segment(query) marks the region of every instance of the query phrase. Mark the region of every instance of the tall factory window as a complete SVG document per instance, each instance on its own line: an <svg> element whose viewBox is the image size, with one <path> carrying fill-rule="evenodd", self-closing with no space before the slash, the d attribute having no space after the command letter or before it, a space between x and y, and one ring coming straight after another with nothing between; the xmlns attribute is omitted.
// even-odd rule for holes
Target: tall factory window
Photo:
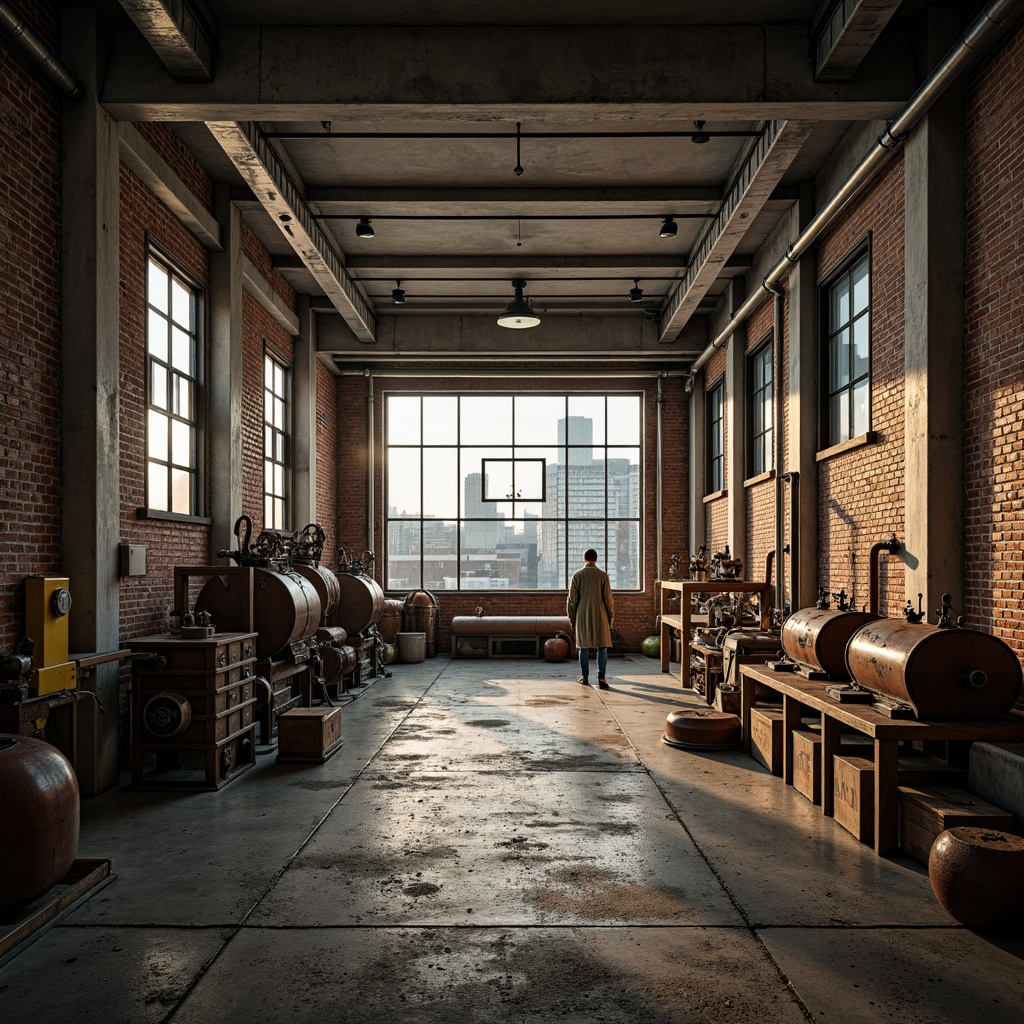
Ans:
<svg viewBox="0 0 1024 1024"><path fill-rule="evenodd" d="M774 461L773 448L773 344L769 342L754 352L750 359L751 405L749 422L751 426L750 451L750 476L757 476L772 469Z"/></svg>
<svg viewBox="0 0 1024 1024"><path fill-rule="evenodd" d="M643 395L639 393L478 393L474 394L389 392L384 394L386 577L388 590L564 590L588 547L594 547L617 590L637 590L642 588Z"/></svg>
<svg viewBox="0 0 1024 1024"><path fill-rule="evenodd" d="M147 269L147 379L146 506L152 511L186 515L199 515L199 445L198 440L200 400L201 288L155 251L151 249Z"/></svg>
<svg viewBox="0 0 1024 1024"><path fill-rule="evenodd" d="M725 448L724 425L724 380L707 392L706 407L707 424L706 435L707 465L706 470L706 492L711 494L724 490L724 458Z"/></svg>
<svg viewBox="0 0 1024 1024"><path fill-rule="evenodd" d="M824 417L826 432L824 439L826 447L860 436L870 430L870 255L865 252L844 268L824 289L825 359L825 391L827 404Z"/></svg>
<svg viewBox="0 0 1024 1024"><path fill-rule="evenodd" d="M264 392L264 527L271 529L288 529L289 430L290 418L290 375L288 369L272 355L268 351L265 355Z"/></svg>

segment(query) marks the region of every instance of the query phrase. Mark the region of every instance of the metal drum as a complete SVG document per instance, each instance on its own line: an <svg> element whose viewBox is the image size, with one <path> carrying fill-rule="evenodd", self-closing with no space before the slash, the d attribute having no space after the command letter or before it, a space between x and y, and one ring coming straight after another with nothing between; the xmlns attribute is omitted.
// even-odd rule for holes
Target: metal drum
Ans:
<svg viewBox="0 0 1024 1024"><path fill-rule="evenodd" d="M342 627L347 631L349 637L355 637L378 621L383 610L384 602L384 592L374 579L361 573L338 572L337 577L341 592L333 623Z"/></svg>
<svg viewBox="0 0 1024 1024"><path fill-rule="evenodd" d="M253 570L253 627L257 634L255 652L257 660L269 659L295 641L316 631L321 620L321 603L314 586L295 571L280 572L256 566ZM207 611L221 630L238 619L239 611L245 607L247 584L243 575L213 576L200 591L195 604L196 611Z"/></svg>
<svg viewBox="0 0 1024 1024"><path fill-rule="evenodd" d="M434 657L437 653L437 645L439 606L437 599L432 593L424 590L417 590L406 597L404 601L403 622L403 632L424 632L426 640L426 657Z"/></svg>
<svg viewBox="0 0 1024 1024"><path fill-rule="evenodd" d="M385 599L378 625L383 640L387 643L392 644L396 642L397 633L402 630L404 602L396 599Z"/></svg>
<svg viewBox="0 0 1024 1024"><path fill-rule="evenodd" d="M339 602L341 591L337 576L328 567L293 563L293 570L313 585L321 602L321 624L328 622Z"/></svg>
<svg viewBox="0 0 1024 1024"><path fill-rule="evenodd" d="M781 638L784 651L791 660L814 671L823 673L831 680L844 681L850 678L846 662L846 647L851 636L864 625L880 617L870 612L842 611L809 607L797 611L787 618L782 627Z"/></svg>
<svg viewBox="0 0 1024 1024"><path fill-rule="evenodd" d="M908 623L901 619L882 619L862 627L851 636L846 653L847 663L853 678L865 689L911 706L918 717L924 719L964 718L995 718L1007 714L1022 692L1022 669L1012 649L997 637L972 629L950 628Z"/></svg>

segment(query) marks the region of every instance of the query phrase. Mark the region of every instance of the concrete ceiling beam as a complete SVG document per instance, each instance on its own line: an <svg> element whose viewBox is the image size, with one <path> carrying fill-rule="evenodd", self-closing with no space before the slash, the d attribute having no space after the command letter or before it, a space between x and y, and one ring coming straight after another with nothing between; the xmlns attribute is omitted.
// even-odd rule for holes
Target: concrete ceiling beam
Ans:
<svg viewBox="0 0 1024 1024"><path fill-rule="evenodd" d="M583 204L589 210L604 204L632 204L651 203L670 206L675 212L704 212L722 201L722 190L717 186L596 187L346 187L309 187L306 195L307 201L322 213L343 212L342 208L373 205L375 212L396 213L397 209L424 212L422 208L441 204L455 215L493 204L512 204L523 211L532 204L542 207L558 204L569 208Z"/></svg>
<svg viewBox="0 0 1024 1024"><path fill-rule="evenodd" d="M163 65L176 80L186 82L212 82L215 75L215 57L217 49L217 36L216 23L206 6L198 0L121 0L121 6L132 20Z"/></svg>
<svg viewBox="0 0 1024 1024"><path fill-rule="evenodd" d="M348 324L355 336L364 344L376 342L375 319L363 295L346 269L342 258L334 249L269 145L253 123L241 124L230 122L207 122L207 126L296 254Z"/></svg>
<svg viewBox="0 0 1024 1024"><path fill-rule="evenodd" d="M813 48L816 82L834 82L847 81L855 74L899 7L902 0L845 0L831 6L826 17L816 27L813 34Z"/></svg>
<svg viewBox="0 0 1024 1024"><path fill-rule="evenodd" d="M880 40L856 80L843 84L815 82L808 56L811 40L805 26L523 26L510 32L504 27L276 27L271 33L256 26L223 26L215 80L204 84L171 81L147 41L135 31L116 32L101 102L117 119L136 120L217 121L235 120L359 122L373 127L405 121L462 122L503 119L534 128L584 124L596 129L643 120L730 122L780 119L875 120L893 115L918 85L908 47Z"/></svg>

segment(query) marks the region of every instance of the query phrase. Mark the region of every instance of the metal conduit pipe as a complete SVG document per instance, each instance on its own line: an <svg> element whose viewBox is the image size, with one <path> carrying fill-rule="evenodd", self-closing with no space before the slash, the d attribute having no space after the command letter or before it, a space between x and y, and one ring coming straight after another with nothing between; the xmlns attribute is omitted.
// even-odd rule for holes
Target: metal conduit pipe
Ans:
<svg viewBox="0 0 1024 1024"><path fill-rule="evenodd" d="M777 284L770 287L773 294L773 344L774 348L773 391L773 430L775 477L775 540L777 584L775 606L781 615L780 624L785 619L786 597L786 570L788 566L787 551L784 538L783 492L784 483L783 478L785 455L783 428L783 398L782 387L783 373L784 289Z"/></svg>
<svg viewBox="0 0 1024 1024"><path fill-rule="evenodd" d="M366 444L367 448L367 549L370 553L375 551L374 544L375 535L374 526L374 513L375 491L374 483L375 473L374 400L373 377L369 370L364 370L367 383L367 392L366 396L367 410ZM372 571L372 567L368 566L368 570Z"/></svg>
<svg viewBox="0 0 1024 1024"><path fill-rule="evenodd" d="M440 370L381 370L376 372L374 376L381 378L477 379L501 378L506 380L513 376L517 379L566 380L567 371L526 371L490 370L479 370L454 371ZM616 372L610 371L590 371L573 369L571 373L573 379L605 379L624 380L665 378L673 376L678 377L687 377L687 371L651 370L636 372L625 370ZM341 369L338 376L365 375L369 373L368 369L352 370Z"/></svg>
<svg viewBox="0 0 1024 1024"><path fill-rule="evenodd" d="M957 76L981 55L1021 0L993 0L979 15L929 77L913 95L893 120L889 122L877 141L839 188L791 244L783 257L762 279L762 289L769 291L788 275L789 269L853 198L857 196L904 140L912 128ZM692 390L694 378L715 352L725 344L737 325L751 315L765 298L759 290L754 290L731 316L726 326L711 342L691 366L686 388Z"/></svg>
<svg viewBox="0 0 1024 1024"><path fill-rule="evenodd" d="M5 0L0 0L0 29L42 77L67 99L77 99L83 94L83 88L77 77L50 47L27 23L21 14Z"/></svg>
<svg viewBox="0 0 1024 1024"><path fill-rule="evenodd" d="M888 540L877 542L871 546L869 557L869 612L875 615L879 615L880 599L880 578L879 559L882 551L893 553L899 552L900 544L894 533Z"/></svg>
<svg viewBox="0 0 1024 1024"><path fill-rule="evenodd" d="M664 406L663 387L663 374L659 374L657 382L656 467L656 571L660 579L663 569L663 494L662 487L663 465L663 410Z"/></svg>

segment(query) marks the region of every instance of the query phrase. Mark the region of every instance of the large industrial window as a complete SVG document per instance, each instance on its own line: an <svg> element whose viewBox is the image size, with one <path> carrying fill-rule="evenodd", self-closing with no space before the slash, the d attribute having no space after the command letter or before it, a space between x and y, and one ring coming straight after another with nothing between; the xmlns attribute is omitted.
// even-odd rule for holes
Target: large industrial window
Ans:
<svg viewBox="0 0 1024 1024"><path fill-rule="evenodd" d="M585 549L594 547L616 590L642 588L642 395L637 393L593 394L426 394L390 393L385 395L385 486L387 549L385 573L389 590L565 590L570 573L581 566Z"/></svg>
<svg viewBox="0 0 1024 1024"><path fill-rule="evenodd" d="M147 268L147 369L146 506L151 511L190 515L199 514L199 450L198 438L200 401L201 303L202 292L198 286L155 252L150 252Z"/></svg>
<svg viewBox="0 0 1024 1024"><path fill-rule="evenodd" d="M707 393L706 404L707 425L706 434L707 465L706 470L706 493L715 493L724 489L724 455L725 449L724 426L724 381L718 384Z"/></svg>
<svg viewBox="0 0 1024 1024"><path fill-rule="evenodd" d="M290 376L287 368L267 351L264 363L264 529L287 530L289 513L288 500L289 438L290 408L289 394Z"/></svg>
<svg viewBox="0 0 1024 1024"><path fill-rule="evenodd" d="M858 437L870 430L870 268L869 253L864 253L832 280L825 290L824 316L825 324L825 359L827 407L824 418L828 429L824 439L827 447Z"/></svg>
<svg viewBox="0 0 1024 1024"><path fill-rule="evenodd" d="M774 464L773 445L773 347L771 341L757 350L750 358L751 405L750 414L750 476L757 476L771 470Z"/></svg>

